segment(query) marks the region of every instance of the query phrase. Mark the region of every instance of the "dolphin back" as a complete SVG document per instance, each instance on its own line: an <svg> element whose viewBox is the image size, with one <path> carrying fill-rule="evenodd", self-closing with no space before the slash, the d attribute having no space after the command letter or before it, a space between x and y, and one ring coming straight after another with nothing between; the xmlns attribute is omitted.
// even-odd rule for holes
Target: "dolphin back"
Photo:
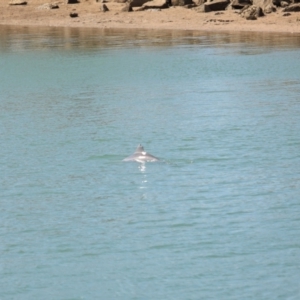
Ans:
<svg viewBox="0 0 300 300"><path fill-rule="evenodd" d="M155 162L160 160L156 157L146 152L145 152L144 148L140 143L136 149L136 150L133 154L129 156L122 160L126 162L131 161L133 161L142 163L149 162Z"/></svg>

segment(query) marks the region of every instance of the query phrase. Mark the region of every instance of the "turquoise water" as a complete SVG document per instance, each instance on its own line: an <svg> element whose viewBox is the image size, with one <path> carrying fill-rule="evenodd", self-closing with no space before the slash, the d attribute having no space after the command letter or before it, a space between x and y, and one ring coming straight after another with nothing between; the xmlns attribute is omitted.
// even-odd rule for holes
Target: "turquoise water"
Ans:
<svg viewBox="0 0 300 300"><path fill-rule="evenodd" d="M101 31L84 29L35 29L11 27L0 27L0 258L0 299L62 299L66 300L77 299L131 300L136 299L254 299L300 299L300 36L289 35L140 31ZM163 160L159 163L125 163L121 160L131 154L140 142L149 152Z"/></svg>

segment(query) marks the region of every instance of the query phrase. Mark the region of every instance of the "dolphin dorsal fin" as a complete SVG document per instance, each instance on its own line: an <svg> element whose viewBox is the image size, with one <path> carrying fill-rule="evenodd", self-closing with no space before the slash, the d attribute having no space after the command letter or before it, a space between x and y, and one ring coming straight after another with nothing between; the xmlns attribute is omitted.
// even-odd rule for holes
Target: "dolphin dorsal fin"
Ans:
<svg viewBox="0 0 300 300"><path fill-rule="evenodd" d="M135 152L144 152L144 149L142 145L140 144L139 144Z"/></svg>

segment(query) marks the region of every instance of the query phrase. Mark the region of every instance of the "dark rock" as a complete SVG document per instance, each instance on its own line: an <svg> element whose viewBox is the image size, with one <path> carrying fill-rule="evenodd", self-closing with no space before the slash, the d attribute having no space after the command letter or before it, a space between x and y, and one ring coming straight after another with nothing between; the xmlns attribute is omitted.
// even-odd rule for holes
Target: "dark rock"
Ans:
<svg viewBox="0 0 300 300"><path fill-rule="evenodd" d="M203 4L205 7L205 11L221 11L226 9L226 8L229 4L229 0L214 0L214 1L207 3L207 2Z"/></svg>
<svg viewBox="0 0 300 300"><path fill-rule="evenodd" d="M132 12L133 11L132 7L130 3L126 3L126 5L120 10L123 12Z"/></svg>
<svg viewBox="0 0 300 300"><path fill-rule="evenodd" d="M77 0L66 0L66 4L76 4L80 2Z"/></svg>
<svg viewBox="0 0 300 300"><path fill-rule="evenodd" d="M68 15L72 18L74 18L78 17L78 13L74 12L72 12Z"/></svg>
<svg viewBox="0 0 300 300"><path fill-rule="evenodd" d="M290 4L292 0L272 0L272 4L277 7L284 7L286 6L282 6L282 2L284 2L288 4L288 5Z"/></svg>
<svg viewBox="0 0 300 300"><path fill-rule="evenodd" d="M257 20L257 17L253 15L249 15L245 17L247 21L248 20Z"/></svg>
<svg viewBox="0 0 300 300"><path fill-rule="evenodd" d="M100 11L105 12L109 11L109 10L106 4L102 4L101 6L100 4Z"/></svg>
<svg viewBox="0 0 300 300"><path fill-rule="evenodd" d="M285 12L299 12L300 10L300 5L299 3L297 4L293 4L286 7L281 11Z"/></svg>
<svg viewBox="0 0 300 300"><path fill-rule="evenodd" d="M252 5L252 1L250 0L233 0L230 5L233 9L241 9L245 7L246 5L250 5L248 6Z"/></svg>
<svg viewBox="0 0 300 300"><path fill-rule="evenodd" d="M191 5L195 3L191 0L171 0L170 2L172 3L169 3L173 6L180 6Z"/></svg>
<svg viewBox="0 0 300 300"><path fill-rule="evenodd" d="M49 3L45 3L45 4L39 6L36 8L43 10L43 9L48 10L53 9L57 9L59 8L58 4L54 3L54 4Z"/></svg>
<svg viewBox="0 0 300 300"><path fill-rule="evenodd" d="M151 0L130 0L131 7L140 7L144 5L146 3L150 1Z"/></svg>
<svg viewBox="0 0 300 300"><path fill-rule="evenodd" d="M196 8L196 10L197 12L206 13L211 11L208 6L205 5L205 3L200 5Z"/></svg>
<svg viewBox="0 0 300 300"><path fill-rule="evenodd" d="M27 5L27 2L26 1L18 0L13 0L9 2L9 5Z"/></svg>
<svg viewBox="0 0 300 300"><path fill-rule="evenodd" d="M288 12L286 13L285 13L281 16L287 17L285 16L290 16L292 14Z"/></svg>
<svg viewBox="0 0 300 300"><path fill-rule="evenodd" d="M194 3L190 4L188 4L184 6L185 8L190 9L196 7L196 4Z"/></svg>

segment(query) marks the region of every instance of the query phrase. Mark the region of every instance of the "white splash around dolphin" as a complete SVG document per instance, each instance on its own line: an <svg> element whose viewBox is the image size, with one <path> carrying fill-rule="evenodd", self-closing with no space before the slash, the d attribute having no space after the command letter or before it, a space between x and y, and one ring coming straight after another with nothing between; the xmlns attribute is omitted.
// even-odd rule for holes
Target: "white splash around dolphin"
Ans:
<svg viewBox="0 0 300 300"><path fill-rule="evenodd" d="M156 162L160 160L156 157L146 152L141 144L139 144L137 148L133 154L129 156L122 160L126 162L133 161L141 163L150 162Z"/></svg>

